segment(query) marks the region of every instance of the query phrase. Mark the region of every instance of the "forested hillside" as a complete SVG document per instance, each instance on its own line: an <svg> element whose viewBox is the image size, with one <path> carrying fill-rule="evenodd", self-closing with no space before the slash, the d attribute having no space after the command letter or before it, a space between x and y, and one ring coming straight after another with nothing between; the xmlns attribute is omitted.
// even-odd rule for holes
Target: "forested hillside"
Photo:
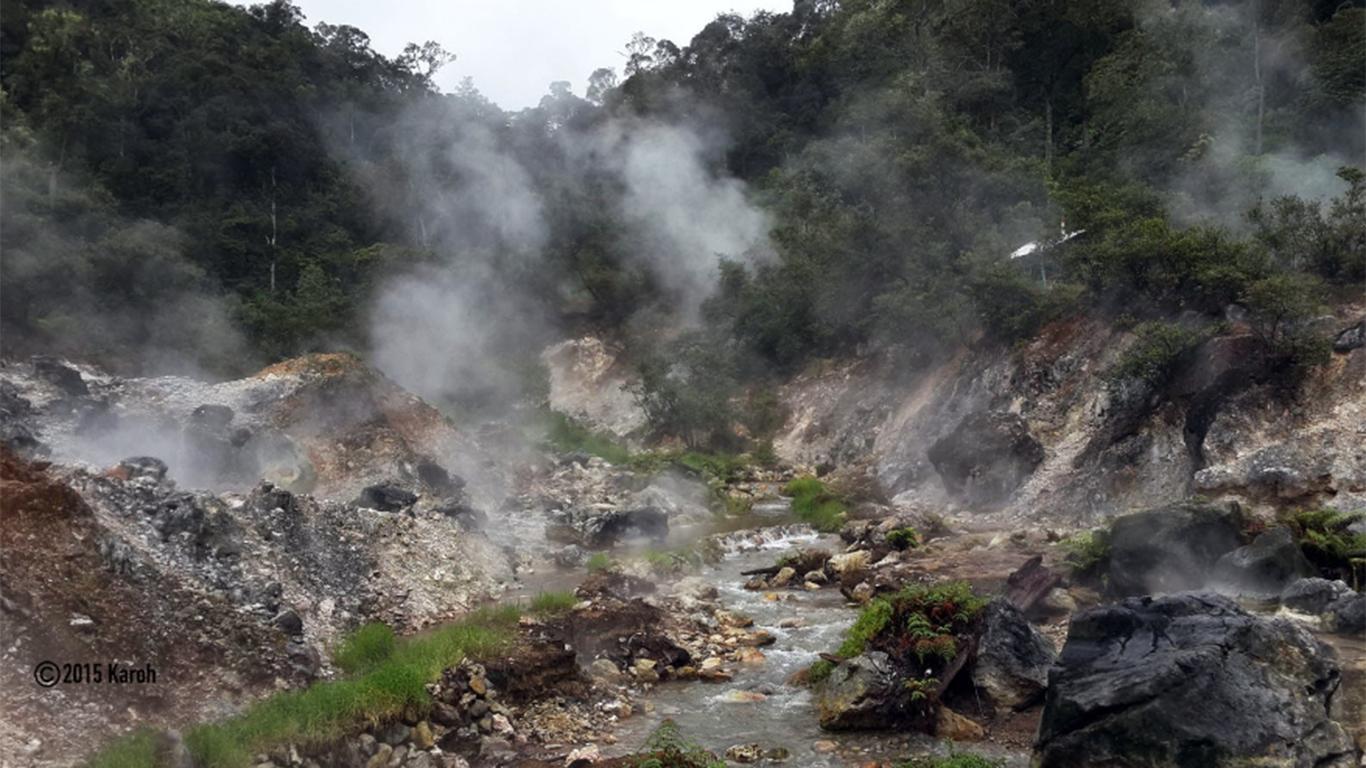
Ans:
<svg viewBox="0 0 1366 768"><path fill-rule="evenodd" d="M460 52L416 44L393 60L375 53L362 30L321 24L311 28L287 1L244 9L204 0L122 0L107 2L5 0L0 60L3 89L3 326L7 351L44 350L89 357L121 369L194 365L224 374L306 350L349 347L367 351L419 392L480 400L527 384L519 351L583 326L638 340L647 409L663 428L710 430L736 386L794 369L812 358L881 351L908 365L927 365L965 343L1010 344L1064 313L1102 312L1137 323L1193 312L1215 319L1236 303L1262 327L1269 349L1291 367L1310 364L1327 348L1299 322L1335 296L1360 294L1366 270L1366 11L1361 3L924 0L797 1L790 13L719 17L687 42L634 37L625 61L593 73L585 86L554 82L537 108L507 113L467 85L439 94L431 76ZM1177 332L1160 325L1143 328L1160 345ZM1017 260L1009 255L1030 240L1044 246ZM415 352L442 362L412 367Z"/></svg>

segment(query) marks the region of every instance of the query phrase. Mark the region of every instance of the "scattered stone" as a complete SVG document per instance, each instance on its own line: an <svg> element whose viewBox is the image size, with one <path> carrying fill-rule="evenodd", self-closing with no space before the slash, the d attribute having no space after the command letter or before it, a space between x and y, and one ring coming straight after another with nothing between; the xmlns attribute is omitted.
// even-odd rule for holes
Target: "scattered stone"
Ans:
<svg viewBox="0 0 1366 768"><path fill-rule="evenodd" d="M411 736L413 742L417 748L425 750L433 747L435 743L435 739L429 722L424 720L416 724L413 728Z"/></svg>
<svg viewBox="0 0 1366 768"><path fill-rule="evenodd" d="M756 743L749 744L734 745L726 749L724 753L725 759L744 764L755 763L764 757L764 751L760 745Z"/></svg>
<svg viewBox="0 0 1366 768"><path fill-rule="evenodd" d="M1340 634L1351 635L1359 635L1366 632L1366 594L1360 593L1352 593L1339 598L1330 605L1328 609L1329 623L1334 631Z"/></svg>
<svg viewBox="0 0 1366 768"><path fill-rule="evenodd" d="M1003 598L995 598L983 610L983 629L972 674L974 684L986 691L996 705L1003 707L1020 708L1038 700L1046 687L1048 673L1057 656L1052 644L1035 629L1012 603Z"/></svg>
<svg viewBox="0 0 1366 768"><path fill-rule="evenodd" d="M779 569L768 582L771 587L776 588L780 588L788 586L796 576L796 570L789 566Z"/></svg>
<svg viewBox="0 0 1366 768"><path fill-rule="evenodd" d="M1333 350L1338 353L1346 353L1366 345L1366 320L1360 320L1355 324L1336 333L1333 344Z"/></svg>
<svg viewBox="0 0 1366 768"><path fill-rule="evenodd" d="M829 754L834 752L839 748L836 742L828 740L818 740L812 743L812 750L820 754Z"/></svg>
<svg viewBox="0 0 1366 768"><path fill-rule="evenodd" d="M965 741L979 741L986 737L985 728L973 720L954 711L946 706L940 705L937 715L934 734L937 738L946 739L956 742Z"/></svg>
<svg viewBox="0 0 1366 768"><path fill-rule="evenodd" d="M843 553L831 556L827 567L834 573L840 575L866 569L871 561L871 553L867 550L857 550L853 552Z"/></svg>
<svg viewBox="0 0 1366 768"><path fill-rule="evenodd" d="M565 768L583 768L601 761L601 756L598 746L593 744L572 750L565 759Z"/></svg>
<svg viewBox="0 0 1366 768"><path fill-rule="evenodd" d="M621 670L610 659L600 658L595 660L589 665L588 672L589 677L596 681L609 684L619 684L623 677Z"/></svg>

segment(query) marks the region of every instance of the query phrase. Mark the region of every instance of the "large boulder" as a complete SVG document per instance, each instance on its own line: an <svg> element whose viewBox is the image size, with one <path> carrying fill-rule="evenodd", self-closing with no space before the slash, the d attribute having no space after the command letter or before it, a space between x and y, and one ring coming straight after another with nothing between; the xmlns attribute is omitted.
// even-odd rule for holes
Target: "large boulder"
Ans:
<svg viewBox="0 0 1366 768"><path fill-rule="evenodd" d="M1303 768L1354 765L1355 749L1340 724L1329 718L1329 704L1340 683L1340 671L1331 651L1293 621L1252 616L1223 595L1189 593L1152 598L1133 598L1075 615L1067 642L1051 673L1036 748L1040 768L1269 765Z"/></svg>
<svg viewBox="0 0 1366 768"><path fill-rule="evenodd" d="M820 726L828 730L850 730L883 729L901 726L905 720L909 698L903 688L903 679L886 653L873 651L837 663L827 678L815 686Z"/></svg>
<svg viewBox="0 0 1366 768"><path fill-rule="evenodd" d="M1338 599L1354 593L1346 583L1340 580L1331 580L1314 577L1300 579L1286 586L1279 596L1280 603L1286 608L1306 614L1317 615L1324 613Z"/></svg>
<svg viewBox="0 0 1366 768"><path fill-rule="evenodd" d="M1015 606L1005 599L998 597L989 603L983 613L983 630L972 675L974 685L986 691L997 706L1019 708L1037 701L1047 684L1048 672L1057 655L1051 643L1038 632Z"/></svg>
<svg viewBox="0 0 1366 768"><path fill-rule="evenodd" d="M1360 635L1366 632L1366 594L1358 593L1350 593L1334 601L1328 608L1329 624L1333 631L1346 635Z"/></svg>
<svg viewBox="0 0 1366 768"><path fill-rule="evenodd" d="M1118 597L1175 592L1205 587L1216 563L1224 555L1242 545L1243 516L1236 504L1223 507L1192 503L1183 503L1123 516L1113 522L1109 534L1108 589Z"/></svg>
<svg viewBox="0 0 1366 768"><path fill-rule="evenodd" d="M1292 582L1314 575L1317 571L1305 557L1289 528L1278 527L1261 534L1250 544L1238 548L1222 556L1215 565L1213 580L1218 589L1234 594L1257 597L1277 596Z"/></svg>
<svg viewBox="0 0 1366 768"><path fill-rule="evenodd" d="M971 503L991 504L1005 501L1029 476L1044 458L1044 448L1032 435L1023 419L1017 415L1005 412L990 411L973 413L967 416L949 433L934 443L928 451L928 457L949 492Z"/></svg>

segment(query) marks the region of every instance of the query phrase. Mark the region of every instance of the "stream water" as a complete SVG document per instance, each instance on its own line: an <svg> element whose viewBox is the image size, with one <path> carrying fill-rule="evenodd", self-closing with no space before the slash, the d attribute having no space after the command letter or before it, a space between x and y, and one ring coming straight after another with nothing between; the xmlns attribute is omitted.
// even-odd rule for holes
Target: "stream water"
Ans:
<svg viewBox="0 0 1366 768"><path fill-rule="evenodd" d="M764 751L782 747L789 752L788 765L823 767L855 765L871 760L898 760L910 755L944 751L944 746L924 734L868 733L831 733L821 730L811 690L787 682L792 675L817 660L818 653L834 651L855 614L836 589L765 591L744 590L742 571L771 565L781 553L799 547L824 547L838 551L841 545L836 537L811 534L759 534L759 542L731 548L718 564L706 568L698 575L717 588L722 606L753 618L754 628L769 631L777 642L761 649L766 659L760 664L736 664L734 679L726 683L668 682L659 685L637 701L648 711L634 715L620 724L615 755L638 751L664 719L674 720L683 736L720 756L733 745L758 744Z"/></svg>

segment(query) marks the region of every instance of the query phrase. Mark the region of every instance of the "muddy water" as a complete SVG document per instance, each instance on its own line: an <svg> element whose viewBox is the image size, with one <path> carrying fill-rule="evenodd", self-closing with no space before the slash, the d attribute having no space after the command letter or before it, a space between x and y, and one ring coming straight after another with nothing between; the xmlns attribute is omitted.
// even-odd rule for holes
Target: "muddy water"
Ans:
<svg viewBox="0 0 1366 768"><path fill-rule="evenodd" d="M833 734L821 731L811 691L786 683L790 676L814 662L819 652L835 650L855 614L837 590L829 588L818 591L783 590L771 593L744 590L741 571L771 565L780 554L796 547L821 546L837 550L840 544L836 538L810 534L775 536L758 545L730 551L719 564L705 569L700 575L718 589L721 605L754 618L755 629L768 630L778 641L762 649L766 658L761 665L734 665L735 678L727 683L671 682L660 684L636 702L653 711L638 713L620 725L614 755L637 751L663 719L672 719L686 738L719 755L732 745L757 744L764 749L783 748L791 753L787 764L823 767L855 765L870 760L891 760L943 750L932 738L919 734ZM781 627L785 619L799 619L799 627ZM770 600L765 595L780 595L782 600Z"/></svg>

